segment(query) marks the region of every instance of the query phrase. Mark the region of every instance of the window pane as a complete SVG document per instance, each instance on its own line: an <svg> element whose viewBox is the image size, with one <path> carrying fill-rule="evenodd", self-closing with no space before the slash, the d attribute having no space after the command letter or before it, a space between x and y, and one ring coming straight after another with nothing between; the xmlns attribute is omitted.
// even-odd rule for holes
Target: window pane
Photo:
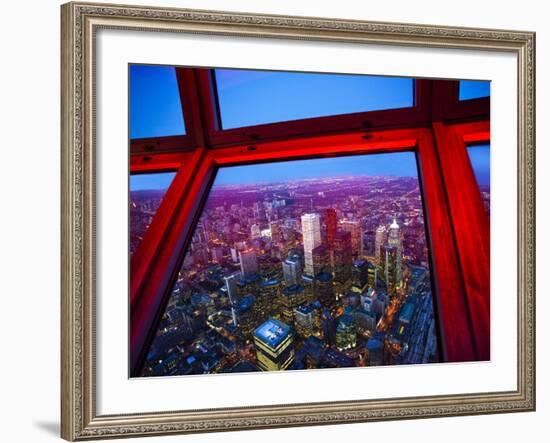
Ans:
<svg viewBox="0 0 550 443"><path fill-rule="evenodd" d="M130 139L139 138L179 135L185 135L185 129L175 68L166 66L130 65L129 73L130 77Z"/></svg>
<svg viewBox="0 0 550 443"><path fill-rule="evenodd" d="M459 100L466 100L485 97L490 97L490 81L474 81L460 80L459 85Z"/></svg>
<svg viewBox="0 0 550 443"><path fill-rule="evenodd" d="M175 172L168 172L164 173L140 174L130 175L130 256L136 251L162 200L175 175Z"/></svg>
<svg viewBox="0 0 550 443"><path fill-rule="evenodd" d="M488 214L490 213L490 144L479 144L477 145L472 145L468 147L468 152L470 160L482 197L485 208Z"/></svg>
<svg viewBox="0 0 550 443"><path fill-rule="evenodd" d="M340 114L409 107L414 106L414 95L413 78L384 77L357 75L343 75L243 70L234 70L216 69L215 73L221 118L221 125L225 129Z"/></svg>
<svg viewBox="0 0 550 443"><path fill-rule="evenodd" d="M438 361L427 241L415 154L409 152L281 162L220 168L196 226L141 375L151 376L305 369L428 363Z"/></svg>

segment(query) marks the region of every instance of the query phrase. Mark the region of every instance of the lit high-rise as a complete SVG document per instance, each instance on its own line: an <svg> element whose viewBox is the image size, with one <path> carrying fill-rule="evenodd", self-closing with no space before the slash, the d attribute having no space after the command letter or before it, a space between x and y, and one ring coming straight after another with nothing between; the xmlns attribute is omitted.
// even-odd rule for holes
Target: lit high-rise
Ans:
<svg viewBox="0 0 550 443"><path fill-rule="evenodd" d="M319 214L313 213L301 215L304 256L305 265L304 272L310 275L315 275L314 269L313 250L321 244L321 226Z"/></svg>
<svg viewBox="0 0 550 443"><path fill-rule="evenodd" d="M340 225L341 229L350 233L351 237L351 241L352 253L356 258L360 258L363 254L363 244L361 228L361 224L359 220L341 220Z"/></svg>
<svg viewBox="0 0 550 443"><path fill-rule="evenodd" d="M257 255L254 250L246 250L239 253L241 269L243 276L249 276L257 273L259 268L258 264Z"/></svg>
<svg viewBox="0 0 550 443"><path fill-rule="evenodd" d="M282 370L286 369L293 363L295 354L294 347L294 339L292 329L287 325L275 319L270 318L259 326L253 333L253 339L259 368L264 371Z"/></svg>

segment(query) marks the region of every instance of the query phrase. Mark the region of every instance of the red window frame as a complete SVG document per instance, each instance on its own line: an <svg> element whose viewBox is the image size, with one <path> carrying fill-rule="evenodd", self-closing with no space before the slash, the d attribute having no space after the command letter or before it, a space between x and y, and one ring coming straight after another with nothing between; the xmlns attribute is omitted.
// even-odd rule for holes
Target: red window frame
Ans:
<svg viewBox="0 0 550 443"><path fill-rule="evenodd" d="M358 154L412 151L416 153L424 204L434 296L434 311L438 321L440 346L444 362L483 360L490 359L489 246L489 224L466 150L467 143L489 141L489 99L478 99L467 102L458 101L458 81L416 80L415 107L324 117L227 130L219 130L215 92L210 68L176 68L187 132L184 140L174 141L164 137L148 141L149 147L144 150L143 139L131 141L130 172L157 171L177 168L177 173L138 249L131 259L130 294L130 345L131 375L138 375L161 317L185 252L218 167L264 162Z"/></svg>

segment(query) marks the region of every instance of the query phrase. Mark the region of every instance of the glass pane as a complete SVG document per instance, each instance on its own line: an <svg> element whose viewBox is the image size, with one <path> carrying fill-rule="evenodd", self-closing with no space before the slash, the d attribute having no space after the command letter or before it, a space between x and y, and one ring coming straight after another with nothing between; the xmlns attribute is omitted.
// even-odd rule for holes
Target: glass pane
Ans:
<svg viewBox="0 0 550 443"><path fill-rule="evenodd" d="M225 129L340 114L409 107L414 105L414 84L412 78L382 77L359 75L342 75L326 74L216 69L215 73L221 118L221 125Z"/></svg>
<svg viewBox="0 0 550 443"><path fill-rule="evenodd" d="M438 361L427 242L415 154L407 152L282 162L220 168L197 224L141 375L151 376L306 369L429 363Z"/></svg>
<svg viewBox="0 0 550 443"><path fill-rule="evenodd" d="M460 80L459 85L459 100L466 100L485 97L490 97L490 81L474 81Z"/></svg>
<svg viewBox="0 0 550 443"><path fill-rule="evenodd" d="M490 144L479 144L477 145L472 145L467 148L471 163L482 197L485 208L488 214L490 213Z"/></svg>
<svg viewBox="0 0 550 443"><path fill-rule="evenodd" d="M175 68L166 66L130 65L129 73L130 77L129 97L130 119L130 139L140 138L179 135L185 135L185 129Z"/></svg>
<svg viewBox="0 0 550 443"><path fill-rule="evenodd" d="M176 173L174 172L166 172L162 173L140 174L130 175L130 256L136 251L162 200Z"/></svg>

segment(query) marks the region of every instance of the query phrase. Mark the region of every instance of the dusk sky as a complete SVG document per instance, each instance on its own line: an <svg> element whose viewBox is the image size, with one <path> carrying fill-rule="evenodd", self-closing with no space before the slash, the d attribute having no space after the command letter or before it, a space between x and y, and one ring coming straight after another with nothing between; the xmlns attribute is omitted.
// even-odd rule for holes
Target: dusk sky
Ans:
<svg viewBox="0 0 550 443"><path fill-rule="evenodd" d="M490 144L480 144L478 145L473 145L468 147L468 152L473 169L477 180L479 185L484 186L490 185Z"/></svg>
<svg viewBox="0 0 550 443"><path fill-rule="evenodd" d="M409 107L414 105L414 95L413 78L383 77L360 75L344 75L286 72L216 69L216 77L222 124L224 129L299 119L376 110Z"/></svg>
<svg viewBox="0 0 550 443"><path fill-rule="evenodd" d="M130 126L130 139L137 138L179 135L184 135L185 131L178 86L174 67L166 66L130 65L129 69L130 79L129 96L130 108L129 112Z"/></svg>
<svg viewBox="0 0 550 443"><path fill-rule="evenodd" d="M459 100L465 100L484 97L488 97L490 94L490 81L475 81L461 80L459 84Z"/></svg>
<svg viewBox="0 0 550 443"><path fill-rule="evenodd" d="M279 72L217 69L216 74L222 121L225 128L379 109L395 108L413 105L413 80L409 78ZM336 176L365 175L417 176L415 156L411 153L358 156L273 163L251 166L229 167L219 171L215 184L220 185L261 183ZM131 65L129 69L130 77L130 138L152 137L185 134L185 130L174 66ZM166 189L172 181L174 173L157 173L130 176L130 190ZM489 145L484 148L469 149L472 165L480 184L489 184ZM470 81L460 81L460 100L489 95L491 82Z"/></svg>

